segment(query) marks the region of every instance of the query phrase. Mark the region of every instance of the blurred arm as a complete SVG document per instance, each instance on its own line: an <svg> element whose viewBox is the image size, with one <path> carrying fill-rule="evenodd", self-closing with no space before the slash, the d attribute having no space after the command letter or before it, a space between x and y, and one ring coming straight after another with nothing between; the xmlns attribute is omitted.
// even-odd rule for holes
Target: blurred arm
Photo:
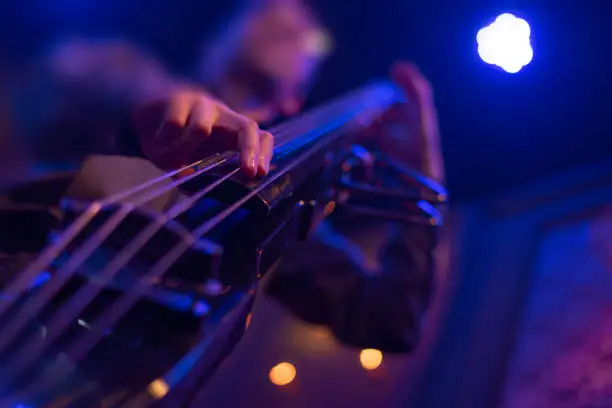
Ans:
<svg viewBox="0 0 612 408"><path fill-rule="evenodd" d="M241 169L250 177L267 174L273 151L273 136L260 130L256 122L243 114L234 111L199 86L168 75L158 63L140 50L126 42L86 42L72 41L55 48L42 62L40 70L33 75L25 88L15 93L16 112L20 117L18 134L24 145L29 147L36 161L51 163L56 169L59 164L75 167L87 154L108 154L146 158L156 166L166 170L176 168L220 151L239 150ZM214 130L226 131L223 136L210 143L203 143Z"/></svg>
<svg viewBox="0 0 612 408"><path fill-rule="evenodd" d="M396 105L365 133L366 139L373 141L388 155L416 169L441 184L445 183L444 166L439 131L437 110L434 101L432 86L415 64L399 61L391 69L390 75L393 80L403 92L408 102Z"/></svg>
<svg viewBox="0 0 612 408"><path fill-rule="evenodd" d="M12 95L12 105L15 127L14 132L19 142L24 145L36 161L70 166L78 163L86 155L96 153L111 153L120 152L122 148L119 134L131 107L138 101L162 91L169 82L169 78L158 63L133 45L122 41L92 42L72 40L55 47L34 66L30 68L24 79L15 84Z"/></svg>
<svg viewBox="0 0 612 408"><path fill-rule="evenodd" d="M376 123L364 132L365 146L375 150L380 150L391 157L417 170L426 176L443 185L445 184L445 171L437 120L437 114L434 108L430 108L425 112L421 109L415 109L404 104L395 107L388 112ZM411 126L406 126L406 117L412 117ZM423 117L419 119L413 118L417 115Z"/></svg>

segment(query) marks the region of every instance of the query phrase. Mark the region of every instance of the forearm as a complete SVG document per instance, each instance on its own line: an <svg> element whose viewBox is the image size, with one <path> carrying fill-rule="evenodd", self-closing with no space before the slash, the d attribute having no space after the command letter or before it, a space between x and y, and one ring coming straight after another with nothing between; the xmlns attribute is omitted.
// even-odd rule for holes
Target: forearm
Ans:
<svg viewBox="0 0 612 408"><path fill-rule="evenodd" d="M26 81L16 84L12 97L13 116L15 120L15 135L38 161L67 163L80 161L84 156L94 153L110 152L118 148L116 138L132 107L139 101L150 96L164 88L169 81L168 77L154 61L136 48L123 43L87 43L74 41L64 43L39 60Z"/></svg>
<svg viewBox="0 0 612 408"><path fill-rule="evenodd" d="M55 82L64 86L78 87L82 91L96 97L132 104L151 98L158 94L163 94L168 87L175 81L157 60L135 45L128 42L119 40L98 42L94 41L71 40L65 42L51 51L44 59L44 65Z"/></svg>
<svg viewBox="0 0 612 408"><path fill-rule="evenodd" d="M403 118L398 119L390 115L383 118L380 123L366 130L363 138L364 146L381 152L397 162L416 170L427 177L443 185L445 180L444 162L436 122L416 129L410 129L401 122Z"/></svg>

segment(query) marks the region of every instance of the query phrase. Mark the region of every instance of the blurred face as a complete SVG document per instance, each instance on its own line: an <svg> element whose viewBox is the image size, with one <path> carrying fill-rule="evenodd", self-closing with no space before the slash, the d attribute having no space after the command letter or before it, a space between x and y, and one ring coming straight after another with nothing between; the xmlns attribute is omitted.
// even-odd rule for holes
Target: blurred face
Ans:
<svg viewBox="0 0 612 408"><path fill-rule="evenodd" d="M246 22L241 45L241 53L243 61L250 69L274 83L281 108L285 113L293 113L298 110L305 89L315 71L317 65L326 51L324 33L316 23L309 12L296 1L288 0L281 1L277 0L263 9L257 12Z"/></svg>

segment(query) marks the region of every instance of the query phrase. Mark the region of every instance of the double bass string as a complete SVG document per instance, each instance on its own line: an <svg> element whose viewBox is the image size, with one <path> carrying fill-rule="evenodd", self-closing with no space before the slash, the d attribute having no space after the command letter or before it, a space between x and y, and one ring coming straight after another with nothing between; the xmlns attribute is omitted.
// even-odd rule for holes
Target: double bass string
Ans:
<svg viewBox="0 0 612 408"><path fill-rule="evenodd" d="M174 177L195 166L206 161L201 159L200 161L170 172L159 178L155 178L132 189L121 192L115 195L102 200L91 203L83 213L43 251L41 255L21 272L0 292L6 300L0 302L0 318L5 314L14 303L14 301L24 294L32 281L59 256L74 239L88 226L95 216L99 214L103 209L111 205L116 204L139 192L144 190L168 178ZM211 169L206 167L192 177L194 177ZM221 161L214 166L217 167L225 162ZM0 339L3 333L0 332Z"/></svg>
<svg viewBox="0 0 612 408"><path fill-rule="evenodd" d="M199 227L191 234L190 239L182 240L165 255L135 286L131 291L126 293L101 315L93 325L93 330L79 339L75 339L68 349L69 355L78 361L99 341L107 327L113 325L146 291L155 277L161 277L195 241L199 239L245 203L290 170L309 157L314 152L324 147L330 141L325 139L319 141L300 157L264 180L259 186L222 212ZM143 231L136 240L135 244L123 250L102 272L102 276L108 277L112 275L131 259L135 253L145 245L149 238L171 218L175 217L192 206L198 199L202 197L213 188L209 187L197 193L193 199L174 207ZM14 368L9 371L14 375L21 373L38 357L42 349L34 350L29 344L8 365ZM52 319L54 337L60 334L70 320L65 313L67 309L62 308ZM290 140L280 145L279 149L291 140L295 139L296 135L303 125L294 123L292 126L286 125L281 133ZM79 292L78 300L73 300L74 304L85 305L91 300L91 290ZM84 260L73 257L68 262L72 261L69 269L73 272ZM319 137L331 129L319 129L319 135L310 132L310 138ZM300 120L300 122L313 122L312 114ZM234 168L227 176L222 177L222 182L239 170ZM99 237L94 237L93 243L100 244ZM206 168L198 171L198 175L210 169ZM360 112L353 109L353 117ZM366 110L368 106L361 106L361 111ZM342 101L346 105L346 98ZM377 105L370 100L370 104ZM141 185L137 189L144 189Z"/></svg>
<svg viewBox="0 0 612 408"><path fill-rule="evenodd" d="M93 234L72 255L66 262L41 289L36 296L28 300L20 309L16 315L6 323L0 332L0 353L14 342L19 334L45 305L64 285L75 272L112 232L136 207L143 204L157 195L152 193L132 203L122 204L116 212ZM220 164L216 163L199 170L198 174L202 174ZM211 190L221 182L229 178L231 174L214 183L207 191ZM162 188L162 193L172 188L171 184ZM188 177L189 179L195 177L195 173ZM61 246L67 247L68 242ZM138 185L139 189L144 187Z"/></svg>
<svg viewBox="0 0 612 408"><path fill-rule="evenodd" d="M146 275L137 282L132 291L126 293L104 312L95 324L98 328L84 334L82 340L73 342L72 347L68 347L68 355L79 360L96 344L108 327L112 326L123 314L129 310L149 287L157 280L162 277L189 247L187 241L181 241L172 248L162 259L158 261ZM285 174L309 158L317 151L343 135L337 134L331 139L323 139L318 142L307 151L278 171L267 178L257 187L213 218L203 224L192 232L191 236L196 241L209 232L227 217L240 208L248 201ZM319 129L312 132L319 136L330 131L328 129ZM391 100L378 101L384 105L391 104Z"/></svg>

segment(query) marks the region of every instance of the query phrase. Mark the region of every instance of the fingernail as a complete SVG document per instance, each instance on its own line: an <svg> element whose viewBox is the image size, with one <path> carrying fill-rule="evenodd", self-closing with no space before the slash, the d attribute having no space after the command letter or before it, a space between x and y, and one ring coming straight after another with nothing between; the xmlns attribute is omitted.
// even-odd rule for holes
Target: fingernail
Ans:
<svg viewBox="0 0 612 408"><path fill-rule="evenodd" d="M269 171L269 164L264 156L261 156L259 159L259 166L261 170L264 174L267 174Z"/></svg>

